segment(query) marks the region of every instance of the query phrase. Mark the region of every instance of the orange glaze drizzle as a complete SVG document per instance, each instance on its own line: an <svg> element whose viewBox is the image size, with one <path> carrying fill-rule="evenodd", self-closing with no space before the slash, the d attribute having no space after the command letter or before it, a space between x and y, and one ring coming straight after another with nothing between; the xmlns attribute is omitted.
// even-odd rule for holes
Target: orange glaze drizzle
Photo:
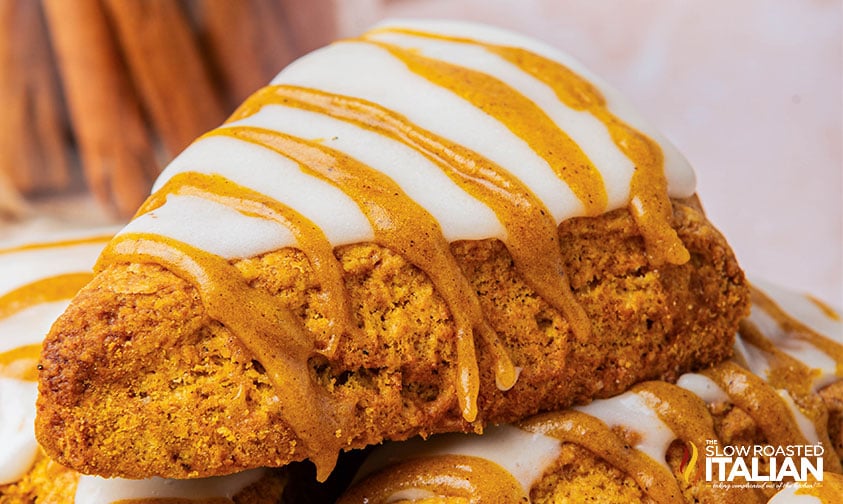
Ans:
<svg viewBox="0 0 843 504"><path fill-rule="evenodd" d="M799 402L800 409L813 423L820 441L825 446L833 446L828 434L828 409L821 400L817 399L812 390L812 379L815 372L804 363L780 350L761 333L756 326L745 319L740 326L740 335L746 342L759 348L766 353L766 357L770 367L768 378L769 385L774 388L787 390L793 398ZM826 470L843 472L843 465L840 460L832 450L826 450L823 457Z"/></svg>
<svg viewBox="0 0 843 504"><path fill-rule="evenodd" d="M692 442L701 452L706 445L706 441L718 439L712 418L706 405L699 397L688 391L670 383L659 381L651 381L634 386L631 390L639 395L644 401L672 431L677 439ZM701 500L713 502L752 502L767 501L753 488L736 486L732 488L716 485L703 485L700 491L705 494L699 496ZM698 472L695 477L702 477ZM703 470L698 467L697 471Z"/></svg>
<svg viewBox="0 0 843 504"><path fill-rule="evenodd" d="M408 197L397 184L384 175L346 155L320 144L270 130L250 127L228 127L215 130L209 135L226 135L271 149L297 162L302 171L335 185L354 200L373 226L376 242L398 252L426 272L449 307L456 326L457 364L457 394L463 417L468 421L474 421L477 414L477 399L479 392L479 372L475 352L473 335L475 330L488 343L494 352L498 382L506 389L514 384L516 376L515 369L505 350L499 342L496 333L485 319L477 297L455 260L436 220L423 208Z"/></svg>
<svg viewBox="0 0 843 504"><path fill-rule="evenodd" d="M690 259L689 253L670 224L672 213L663 166L663 154L657 143L624 122L608 110L605 99L597 88L562 64L522 48L498 45L461 37L443 35L410 29L385 27L369 33L390 32L479 46L501 57L550 87L562 102L572 109L589 112L606 126L614 142L625 155L635 163L635 170L630 185L630 210L646 242L651 262L660 263L683 264ZM556 140L543 144L548 138L554 138L547 128L558 129L542 111L520 116L521 111L536 107L522 96L515 97L497 89L498 85L505 85L486 75L425 58L413 52L375 41L404 61L411 70L457 93L503 122L517 135L524 139L558 171L560 159L555 156L544 156L548 149L555 153L565 144ZM586 205L587 215L592 215L601 203L605 208L605 190L601 201L590 183L581 188L582 178L591 179L591 174L575 172L562 177ZM569 163L580 163L582 154L575 145L578 157L565 160ZM471 87L479 85L487 94L475 94ZM530 117L526 125L512 123L525 117ZM542 128L535 127L534 116L541 118ZM592 166L586 157L584 166Z"/></svg>
<svg viewBox="0 0 843 504"><path fill-rule="evenodd" d="M68 273L38 280L15 289L0 297L0 319L8 317L18 312L42 303L54 302L72 298L85 285L92 279L92 273Z"/></svg>
<svg viewBox="0 0 843 504"><path fill-rule="evenodd" d="M339 499L338 504L366 503L373 504L385 504L404 500L397 499L402 491L424 491L441 498L459 498L473 504L528 503L529 498L525 491L512 474L496 463L483 458L471 456L450 454L446 455L423 457L402 462L384 471L368 477L360 483L353 486Z"/></svg>
<svg viewBox="0 0 843 504"><path fill-rule="evenodd" d="M547 435L566 443L572 443L583 447L630 476L646 494L658 503L684 503L682 495L675 478L666 467L639 450L632 450L612 429L599 419L580 411L566 410L537 416L520 423L519 427L529 432Z"/></svg>
<svg viewBox="0 0 843 504"><path fill-rule="evenodd" d="M504 124L511 132L523 140L541 157L545 160L558 177L567 183L583 205L585 215L592 216L600 215L606 211L608 199L601 174L573 140L553 122L541 108L525 96L502 81L481 72L445 62L425 57L416 52L393 45L364 38L368 42L389 51L393 56L403 62L410 70L437 85L454 93Z"/></svg>
<svg viewBox="0 0 843 504"><path fill-rule="evenodd" d="M0 297L0 319L6 318L26 309L41 304L71 299L79 290L91 280L93 273L68 273L40 279L12 290ZM37 372L35 368L41 349L41 344L37 343L16 348L0 353L0 376L11 376L26 380L37 381Z"/></svg>
<svg viewBox="0 0 843 504"><path fill-rule="evenodd" d="M715 367L700 371L704 375L711 379L724 391L728 394L733 404L747 413L759 427L770 444L782 446L790 444L808 444L807 440L800 429L793 414L780 395L761 378L732 362L726 361Z"/></svg>
<svg viewBox="0 0 843 504"><path fill-rule="evenodd" d="M504 169L481 155L456 143L418 127L401 115L371 102L357 98L332 94L317 90L283 85L265 87L248 100L231 116L231 122L252 115L266 105L279 104L323 114L357 125L409 146L429 159L460 187L493 210L507 232L506 245L518 270L527 283L548 303L564 315L577 339L583 341L588 338L591 328L588 317L573 295L565 275L558 235L557 225L548 211L526 186Z"/></svg>
<svg viewBox="0 0 843 504"><path fill-rule="evenodd" d="M841 319L841 315L832 307L823 301L811 295L806 295L806 298L814 304L818 308L830 319L839 322L843 319Z"/></svg>
<svg viewBox="0 0 843 504"><path fill-rule="evenodd" d="M837 364L836 374L843 377L843 346L813 330L800 321L789 315L768 296L759 289L751 287L751 301L754 309L759 309L764 311L777 322L782 330L786 332L790 337L808 342L831 357Z"/></svg>
<svg viewBox="0 0 843 504"><path fill-rule="evenodd" d="M14 289L0 296L0 319L4 319L24 310L43 303L48 303L71 299L85 285L92 279L93 273L65 273L37 280ZM8 376L31 381L37 380L37 371L35 365L39 359L42 343L36 343L19 347L0 353L0 376ZM99 236L56 242L35 243L0 250L0 254L8 254L32 250L107 242L111 236Z"/></svg>
<svg viewBox="0 0 843 504"><path fill-rule="evenodd" d="M0 254L15 253L30 250L34 250L65 247L78 245L82 245L98 243L106 243L113 237L110 235L102 235L75 239L71 239L60 241L54 241L39 243L31 243L10 248L0 249Z"/></svg>
<svg viewBox="0 0 843 504"><path fill-rule="evenodd" d="M291 231L298 243L298 247L306 254L318 278L327 303L325 309L328 322L328 336L321 352L330 358L334 353L341 334L354 334L358 327L353 321L343 281L342 267L333 253L333 247L322 230L311 221L293 209L269 197L233 182L219 175L211 175L195 172L183 172L175 175L148 199L138 211L138 215L150 212L164 204L169 194L197 196L221 204L245 214L255 216L280 223Z"/></svg>
<svg viewBox="0 0 843 504"><path fill-rule="evenodd" d="M41 353L42 344L36 343L19 347L0 353L0 377L9 377L29 381L38 381L37 363Z"/></svg>
<svg viewBox="0 0 843 504"><path fill-rule="evenodd" d="M308 360L314 348L314 341L295 314L279 304L273 296L248 285L236 269L226 260L186 244L157 235L138 233L120 234L106 247L95 269L100 272L107 264L123 262L150 262L159 264L196 287L208 316L218 321L233 333L260 361L277 390L292 398L283 402L285 421L304 445L308 456L316 465L318 478L323 482L334 467L341 444L340 437L343 425L340 420L351 414L341 410L340 405L310 379Z"/></svg>

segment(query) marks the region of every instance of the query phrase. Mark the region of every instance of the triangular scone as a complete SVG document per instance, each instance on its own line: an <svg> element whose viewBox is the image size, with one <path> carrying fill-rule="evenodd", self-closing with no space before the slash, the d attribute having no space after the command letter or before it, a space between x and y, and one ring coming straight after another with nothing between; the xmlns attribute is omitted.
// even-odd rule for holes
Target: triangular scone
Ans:
<svg viewBox="0 0 843 504"><path fill-rule="evenodd" d="M214 504L231 497L239 504L273 504L299 488L301 481L288 486L288 469L257 469L225 476L200 480L178 480L155 478L140 480L108 479L80 474L45 457L34 437L33 422L36 414L37 366L42 340L53 321L69 303L75 292L93 277L91 269L99 254L116 230L108 228L39 233L24 243L0 242L0 440L0 504L41 503L99 504L128 501L152 504L189 497L192 504Z"/></svg>
<svg viewBox="0 0 843 504"><path fill-rule="evenodd" d="M109 244L98 265L98 276L82 291L48 336L41 362L38 435L52 456L74 468L107 476L207 476L310 458L325 478L340 450L423 433L468 430L619 392L644 379L669 378L727 357L749 297L743 276L726 242L705 218L694 196L694 174L684 159L628 109L624 101L569 58L531 40L486 27L442 22L386 24L358 38L342 41L300 59L243 104L227 123L197 140L165 170L138 216Z"/></svg>

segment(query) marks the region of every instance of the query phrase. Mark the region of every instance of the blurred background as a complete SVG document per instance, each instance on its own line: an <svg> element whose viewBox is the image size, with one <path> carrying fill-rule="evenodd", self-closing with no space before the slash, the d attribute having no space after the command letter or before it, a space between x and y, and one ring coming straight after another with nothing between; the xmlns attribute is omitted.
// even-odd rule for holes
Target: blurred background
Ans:
<svg viewBox="0 0 843 504"><path fill-rule="evenodd" d="M125 222L146 195L157 172L195 137L220 123L239 102L297 56L340 37L352 36L385 17L455 18L483 22L529 34L574 56L625 94L688 158L698 173L698 190L708 215L730 241L747 273L818 297L843 307L843 4L838 0L713 0L708 2L673 0L73 0L0 0L0 239L21 239L42 229Z"/></svg>

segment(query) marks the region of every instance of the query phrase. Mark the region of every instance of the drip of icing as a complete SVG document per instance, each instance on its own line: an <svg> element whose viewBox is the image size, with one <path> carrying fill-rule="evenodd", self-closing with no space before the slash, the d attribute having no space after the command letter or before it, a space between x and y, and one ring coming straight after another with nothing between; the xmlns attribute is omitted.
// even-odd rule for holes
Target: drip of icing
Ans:
<svg viewBox="0 0 843 504"><path fill-rule="evenodd" d="M372 130L402 142L422 153L435 163L459 186L494 210L506 231L507 238L506 245L524 279L549 303L565 315L577 337L584 340L590 332L590 324L580 305L574 300L564 274L555 223L548 214L542 202L536 199L531 190L504 169L480 154L416 126L401 116L373 102L348 96L334 95L311 89L279 85L261 90L234 113L232 119L236 120L253 115L265 105L280 103L330 115Z"/></svg>
<svg viewBox="0 0 843 504"><path fill-rule="evenodd" d="M714 404L728 402L729 396L715 382L708 377L704 375L696 373L685 373L677 380L677 386L689 391L701 399L708 404Z"/></svg>
<svg viewBox="0 0 843 504"><path fill-rule="evenodd" d="M96 476L80 475L75 497L75 504L110 504L127 501L157 499L183 499L189 501L215 499L231 499L243 490L258 481L265 473L265 469L255 469L226 476L188 480L176 480L157 477L140 480L129 480L117 478L107 479Z"/></svg>
<svg viewBox="0 0 843 504"><path fill-rule="evenodd" d="M456 327L457 367L457 385L459 404L466 420L473 422L477 414L476 398L479 392L479 375L472 334L474 330L491 345L497 360L497 377L499 385L506 390L513 385L516 377L515 369L493 330L483 316L478 300L451 253L449 245L442 235L438 224L425 209L412 202L392 180L351 158L317 143L311 142L270 130L241 126L216 130L213 134L225 134L256 143L285 154L299 163L303 171L336 185L352 198L366 215L375 231L374 241L395 250L426 272L450 308Z"/></svg>
<svg viewBox="0 0 843 504"><path fill-rule="evenodd" d="M37 456L38 446L34 433L35 405L37 390L37 385L33 382L0 377L0 433L0 437L3 441L0 445L0 485L12 483L20 479L29 469Z"/></svg>
<svg viewBox="0 0 843 504"><path fill-rule="evenodd" d="M819 443L820 439L817 433L816 427L811 419L806 416L795 403L793 398L787 390L780 389L776 391L780 397L781 397L795 419L796 423L804 437L812 444L816 444Z"/></svg>
<svg viewBox="0 0 843 504"><path fill-rule="evenodd" d="M310 456L316 467L320 480L324 480L333 468L342 443L336 433L343 431L340 419L348 414L340 404L309 380L308 359L315 348L312 336L304 330L296 316L282 306L269 294L249 286L228 261L180 242L155 235L120 234L106 247L97 266L99 270L106 264L123 261L136 262L152 262L162 265L196 287L209 316L225 325L253 354L259 357L275 387L289 398L284 420L305 446L320 447L312 450ZM319 418L321 423L314 425L313 418Z"/></svg>
<svg viewBox="0 0 843 504"><path fill-rule="evenodd" d="M480 458L493 462L507 470L519 483L524 492L528 491L560 453L560 444L558 440L540 433L528 432L517 427L509 425L498 425L486 429L482 436L471 434L441 434L425 440L416 438L398 443L389 443L369 457L357 473L356 480L359 480L405 458L408 453L412 453L414 457L432 457L446 455L462 455Z"/></svg>
<svg viewBox="0 0 843 504"><path fill-rule="evenodd" d="M629 189L630 209L638 224L654 261L681 264L689 260L689 254L669 224L672 210L667 195L667 181L663 167L663 156L658 145L623 122L607 110L602 94L590 83L555 61L521 48L489 44L461 37L449 37L401 28L381 28L385 31L454 42L457 50L462 43L480 46L510 62L524 72L550 87L561 102L573 109L587 111L605 125L617 145L636 164ZM572 148L562 148L570 138L562 132L563 138L554 138L553 130L561 132L559 125L553 122L540 110L532 114L527 124L518 123L526 116L511 111L527 108L521 101L527 98L495 79L479 72L467 75L465 69L457 70L438 61L423 59L417 52L386 45L387 49L401 59L414 71L455 92L504 123L511 131L524 140L557 171L557 175L568 183L585 207L585 215L594 215L604 211L607 198L601 174L587 161L574 159L581 154L578 143ZM574 130L587 134L589 128L580 122ZM568 159L557 157L560 150L567 153ZM499 69L501 64L490 67L492 71ZM531 88L522 84L513 89ZM582 172L593 172L590 177ZM613 170L604 168L603 173ZM596 176L599 180L588 181ZM574 167L584 171L577 172Z"/></svg>
<svg viewBox="0 0 843 504"><path fill-rule="evenodd" d="M670 443L675 437L674 433L659 417L639 394L632 392L626 392L609 400L599 399L593 401L587 405L573 408L599 419L611 427L621 427L637 433L640 437L635 447L645 453L651 458L668 468L664 456Z"/></svg>
<svg viewBox="0 0 843 504"><path fill-rule="evenodd" d="M65 241L49 241L0 251L0 271L4 272L3 285L9 290L0 296L0 440L0 485L10 484L20 480L31 468L38 455L38 446L34 431L37 388L34 366L40 352L41 342L53 320L61 313L78 290L92 278L91 269L103 246L111 238L102 236L79 238L70 233ZM108 480L92 476L81 476L76 495L76 503L108 503L132 499L170 498L189 499L230 498L259 479L266 472L262 469L229 476L187 481L166 480L160 478L138 481L113 479ZM14 377L17 371L22 379ZM19 364L28 368L21 370Z"/></svg>
<svg viewBox="0 0 843 504"><path fill-rule="evenodd" d="M329 321L327 341L323 342L324 353L332 355L341 334L353 334L357 328L353 322L343 282L341 265L333 254L333 247L325 235L315 224L293 209L267 196L237 184L219 175L210 175L194 172L180 172L168 179L162 190L155 193L147 200L138 212L141 216L165 205L168 195L182 194L217 202L246 216L252 215L283 226L288 229L293 240L306 254L315 272L327 300L326 317Z"/></svg>
<svg viewBox="0 0 843 504"><path fill-rule="evenodd" d="M529 502L528 495L511 474L498 464L483 458L461 455L450 455L446 456L431 456L402 462L391 472L374 475L366 484L354 487L339 499L339 504L348 504L362 502L373 504L386 504L408 499L435 497L455 497L472 503L487 504Z"/></svg>

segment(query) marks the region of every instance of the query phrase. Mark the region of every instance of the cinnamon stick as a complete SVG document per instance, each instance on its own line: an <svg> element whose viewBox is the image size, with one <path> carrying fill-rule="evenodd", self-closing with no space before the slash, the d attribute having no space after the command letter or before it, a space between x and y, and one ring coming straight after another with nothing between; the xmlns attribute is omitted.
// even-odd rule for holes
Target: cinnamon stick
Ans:
<svg viewBox="0 0 843 504"><path fill-rule="evenodd" d="M252 0L248 1L226 0L198 0L196 4L198 22L203 27L201 31L212 65L220 79L224 92L226 109L231 111L252 93L270 81L280 69L292 60L295 56L289 31L286 27L284 17L276 0Z"/></svg>
<svg viewBox="0 0 843 504"><path fill-rule="evenodd" d="M42 14L40 3L23 0L7 0L0 6L0 108L3 112L0 116L0 169L7 174L7 180L25 194L57 192L66 188L70 180L69 140L66 134L66 119Z"/></svg>
<svg viewBox="0 0 843 504"><path fill-rule="evenodd" d="M43 4L58 63L64 91L85 175L92 193L101 201L123 215L131 215L147 195L153 180L159 169L153 156L152 143L142 117L138 101L126 76L106 18L99 0L44 0Z"/></svg>
<svg viewBox="0 0 843 504"><path fill-rule="evenodd" d="M184 4L166 0L127 1L122 0L105 0L104 4L113 22L122 51L126 58L128 69L154 125L168 151L168 157L175 155L202 133L220 124L225 118L225 114L184 9Z"/></svg>

